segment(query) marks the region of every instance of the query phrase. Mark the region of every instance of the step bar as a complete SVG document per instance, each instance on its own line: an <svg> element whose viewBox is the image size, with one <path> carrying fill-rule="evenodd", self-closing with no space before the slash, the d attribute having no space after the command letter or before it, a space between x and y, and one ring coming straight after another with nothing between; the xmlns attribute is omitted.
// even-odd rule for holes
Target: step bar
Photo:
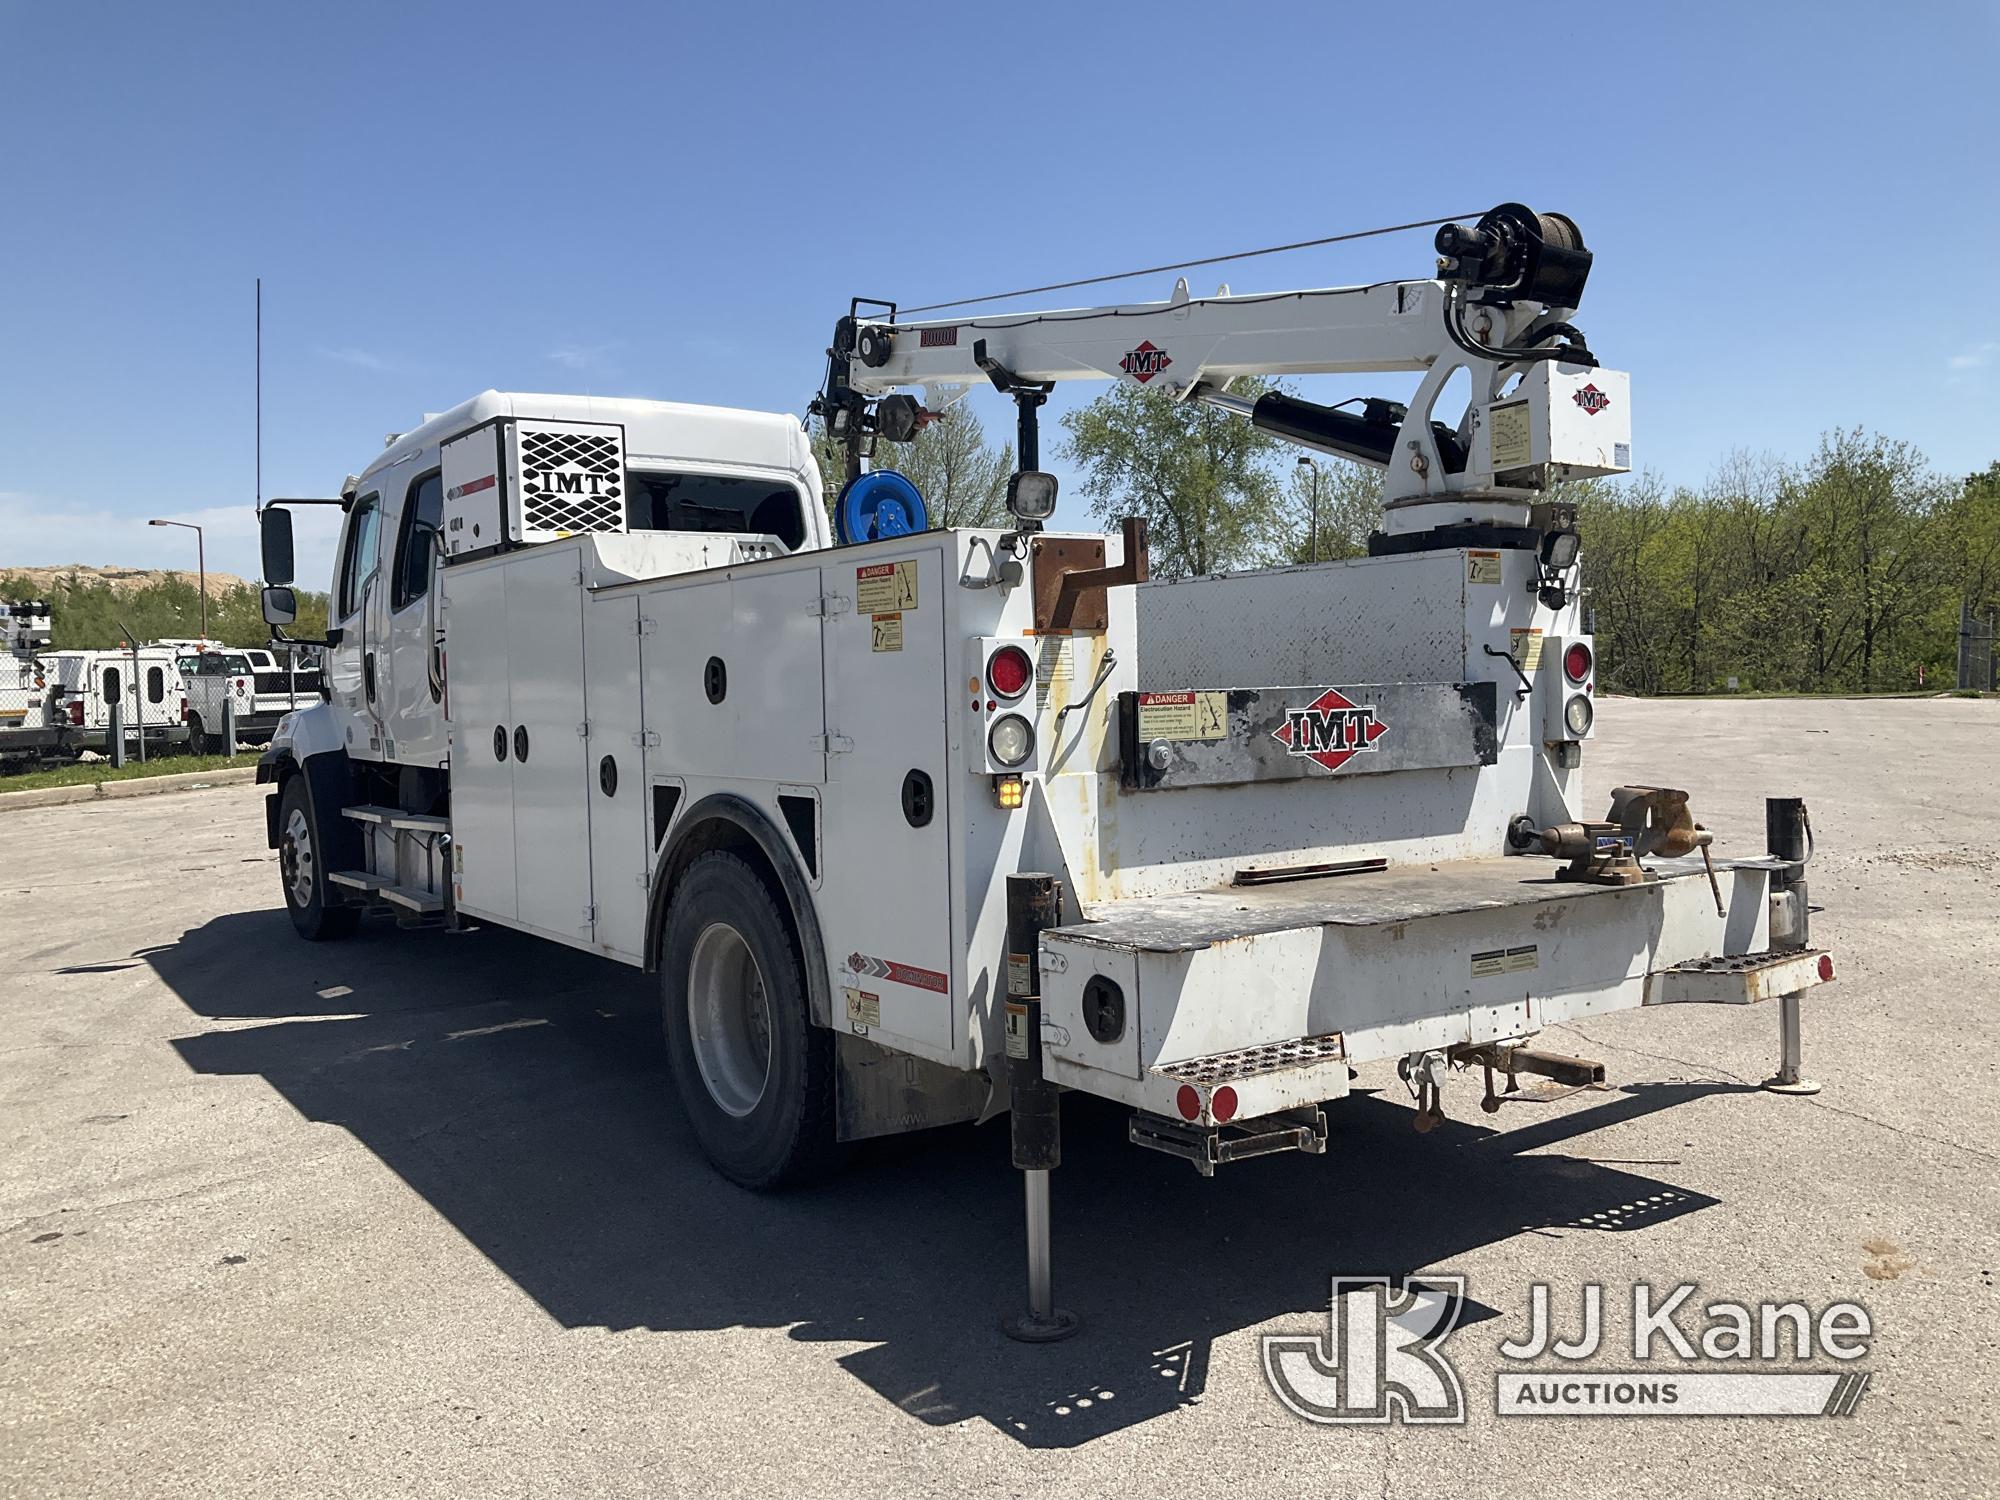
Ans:
<svg viewBox="0 0 2000 1500"><path fill-rule="evenodd" d="M377 824L391 829L429 835L450 833L450 820L444 817L407 812L399 809L373 805L356 805L342 809L342 815L357 821Z"/></svg>
<svg viewBox="0 0 2000 1500"><path fill-rule="evenodd" d="M327 878L332 883L370 895L380 900L395 904L420 915L438 914L443 911L442 899L420 890L396 885L386 877L368 871L330 871Z"/></svg>

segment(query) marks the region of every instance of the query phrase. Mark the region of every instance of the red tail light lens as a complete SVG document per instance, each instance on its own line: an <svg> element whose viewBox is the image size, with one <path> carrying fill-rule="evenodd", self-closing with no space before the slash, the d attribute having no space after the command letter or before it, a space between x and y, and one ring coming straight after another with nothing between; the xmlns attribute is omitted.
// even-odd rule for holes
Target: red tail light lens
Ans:
<svg viewBox="0 0 2000 1500"><path fill-rule="evenodd" d="M69 719L72 726L81 727L84 722L84 705L80 698L72 701L69 706Z"/></svg>
<svg viewBox="0 0 2000 1500"><path fill-rule="evenodd" d="M183 697L180 701L180 712L183 723L188 722L190 716L189 711L189 702L187 698Z"/></svg>
<svg viewBox="0 0 2000 1500"><path fill-rule="evenodd" d="M1568 645L1563 658L1565 674L1572 682L1581 683L1588 679L1594 665L1593 653L1588 645L1579 641Z"/></svg>
<svg viewBox="0 0 2000 1500"><path fill-rule="evenodd" d="M995 652L988 660L986 671L988 685L997 697L1009 700L1017 699L1025 693L1033 680L1033 664L1026 651L1017 646L1007 645Z"/></svg>

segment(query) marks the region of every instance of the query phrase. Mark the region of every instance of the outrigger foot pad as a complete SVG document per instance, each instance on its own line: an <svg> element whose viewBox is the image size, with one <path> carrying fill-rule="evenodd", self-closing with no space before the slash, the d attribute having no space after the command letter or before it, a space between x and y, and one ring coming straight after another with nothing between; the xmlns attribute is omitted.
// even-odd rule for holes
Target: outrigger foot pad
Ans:
<svg viewBox="0 0 2000 1500"><path fill-rule="evenodd" d="M1819 1082L1807 1079L1796 1079L1789 1082L1775 1076L1762 1082L1760 1087L1765 1091L1783 1095L1804 1096L1817 1095L1823 1087Z"/></svg>
<svg viewBox="0 0 2000 1500"><path fill-rule="evenodd" d="M1006 1336L1019 1342L1039 1344L1056 1342L1068 1338L1080 1330L1082 1321L1074 1314L1062 1309L1056 1309L1046 1319L1029 1312L1003 1321L1000 1328Z"/></svg>

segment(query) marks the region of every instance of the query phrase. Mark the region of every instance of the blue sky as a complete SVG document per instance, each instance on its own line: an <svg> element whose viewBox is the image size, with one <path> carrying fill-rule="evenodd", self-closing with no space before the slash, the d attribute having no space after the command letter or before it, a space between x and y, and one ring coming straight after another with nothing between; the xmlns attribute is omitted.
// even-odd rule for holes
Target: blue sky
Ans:
<svg viewBox="0 0 2000 1500"><path fill-rule="evenodd" d="M1951 473L2000 459L2000 314L1988 288L2000 223L1992 150L2000 135L2000 12L1988 4L1628 7L1597 0L1511 12L1491 6L1140 6L54 5L0 3L0 563L188 564L188 534L143 526L154 514L204 521L212 567L252 575L252 279L265 278L265 493L326 494L396 431L487 386L644 395L799 412L814 389L832 322L855 292L918 303L1522 200L1576 217L1598 258L1580 321L1605 362L1633 372L1636 462L1691 483L1736 448L1803 456L1826 427L1859 424L1912 440ZM1417 233L1193 273L1197 292L1338 284L1426 273L1428 237ZM1171 276L1104 289L1102 301L1166 296ZM975 398L991 432L1005 431L1010 409L989 392ZM1097 390L1059 392L1057 412Z"/></svg>

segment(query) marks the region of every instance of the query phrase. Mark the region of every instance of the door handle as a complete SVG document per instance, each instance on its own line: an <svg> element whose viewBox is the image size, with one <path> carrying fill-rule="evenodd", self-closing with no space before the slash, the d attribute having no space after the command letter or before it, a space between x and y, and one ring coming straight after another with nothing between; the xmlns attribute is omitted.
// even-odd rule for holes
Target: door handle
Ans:
<svg viewBox="0 0 2000 1500"><path fill-rule="evenodd" d="M376 675L376 654L372 649L363 653L364 685L367 700L370 705L374 704L377 698Z"/></svg>

